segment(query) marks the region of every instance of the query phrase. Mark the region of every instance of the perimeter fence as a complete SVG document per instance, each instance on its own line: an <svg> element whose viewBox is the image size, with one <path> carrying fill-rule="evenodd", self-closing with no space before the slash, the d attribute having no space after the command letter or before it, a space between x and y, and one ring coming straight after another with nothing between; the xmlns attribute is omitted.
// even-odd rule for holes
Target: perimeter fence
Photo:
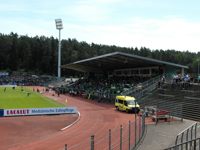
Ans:
<svg viewBox="0 0 200 150"><path fill-rule="evenodd" d="M118 127L110 129L107 129L107 133L106 131L104 135L103 136L100 128L99 131L100 133L101 131L101 135L102 136L98 135L98 130L96 135L92 135L86 139L84 139L73 145L65 144L64 149L65 150L78 150L82 149L87 150L135 150L138 146L142 139L145 133L146 128L145 123L145 114L140 115L142 116L137 116L134 122L130 121L126 124L125 125L121 125ZM79 134L85 134L83 133L85 132L81 133ZM71 138L75 138L77 137L73 137Z"/></svg>

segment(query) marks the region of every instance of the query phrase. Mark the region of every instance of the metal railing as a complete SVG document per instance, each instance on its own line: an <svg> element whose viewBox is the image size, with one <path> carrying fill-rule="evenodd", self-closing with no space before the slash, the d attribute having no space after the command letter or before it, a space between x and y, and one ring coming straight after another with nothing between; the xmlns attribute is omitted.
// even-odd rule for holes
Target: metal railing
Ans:
<svg viewBox="0 0 200 150"><path fill-rule="evenodd" d="M198 138L197 137L197 132L198 124L197 122L193 124L179 133L176 138L175 143L175 145L164 150L193 150L200 149L200 139Z"/></svg>
<svg viewBox="0 0 200 150"><path fill-rule="evenodd" d="M88 140L84 140L83 142L80 142L75 145L71 145L65 144L64 146L64 150L78 150L82 149L87 150L135 150L141 141L145 133L146 128L145 121L145 114L141 115L143 116L137 116L134 122L129 121L128 124L124 125L120 125L120 127L111 129L108 129L108 132L104 132L106 133L102 136L96 135L91 135L90 138L88 136Z"/></svg>
<svg viewBox="0 0 200 150"><path fill-rule="evenodd" d="M166 149L163 150L200 150L200 138L195 138L197 139L190 140L186 142L181 143L177 145L170 147Z"/></svg>
<svg viewBox="0 0 200 150"><path fill-rule="evenodd" d="M155 88L156 90L157 85L161 78L161 75L160 75L158 76L157 76L153 78L135 86L127 91L122 92L121 94L124 95L133 95L135 97L139 98L143 97L146 93L154 90Z"/></svg>
<svg viewBox="0 0 200 150"><path fill-rule="evenodd" d="M193 124L192 125L185 129L177 135L175 142L175 145L182 144L180 143L186 142L190 140L196 139L197 137L197 122Z"/></svg>

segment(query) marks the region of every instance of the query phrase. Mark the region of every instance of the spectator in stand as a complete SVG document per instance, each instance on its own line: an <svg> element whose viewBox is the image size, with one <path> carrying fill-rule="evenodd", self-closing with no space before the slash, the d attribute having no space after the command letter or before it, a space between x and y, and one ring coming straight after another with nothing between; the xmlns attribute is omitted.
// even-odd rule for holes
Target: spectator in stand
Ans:
<svg viewBox="0 0 200 150"><path fill-rule="evenodd" d="M166 83L165 82L165 75L163 75L161 79L162 84Z"/></svg>

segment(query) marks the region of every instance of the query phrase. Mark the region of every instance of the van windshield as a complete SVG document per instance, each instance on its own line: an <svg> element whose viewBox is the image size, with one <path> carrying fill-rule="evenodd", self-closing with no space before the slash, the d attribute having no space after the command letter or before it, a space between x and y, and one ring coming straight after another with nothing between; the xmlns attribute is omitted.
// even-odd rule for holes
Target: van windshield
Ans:
<svg viewBox="0 0 200 150"><path fill-rule="evenodd" d="M130 100L132 101L127 101L127 104L130 105L135 105L135 102L137 106L137 102L134 101L136 100Z"/></svg>

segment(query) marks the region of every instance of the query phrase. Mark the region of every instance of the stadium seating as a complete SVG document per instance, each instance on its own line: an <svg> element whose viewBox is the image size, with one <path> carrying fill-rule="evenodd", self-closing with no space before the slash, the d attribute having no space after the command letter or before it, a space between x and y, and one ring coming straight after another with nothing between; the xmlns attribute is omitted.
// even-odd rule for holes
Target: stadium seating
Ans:
<svg viewBox="0 0 200 150"><path fill-rule="evenodd" d="M100 102L114 102L114 100L116 95L120 95L122 92L127 91L132 88L139 83L145 81L150 78L146 77L114 77L107 79L109 78L97 78L93 77L93 78L80 79L72 84L64 87L64 91L72 95L77 95L85 97L85 98L97 100Z"/></svg>

